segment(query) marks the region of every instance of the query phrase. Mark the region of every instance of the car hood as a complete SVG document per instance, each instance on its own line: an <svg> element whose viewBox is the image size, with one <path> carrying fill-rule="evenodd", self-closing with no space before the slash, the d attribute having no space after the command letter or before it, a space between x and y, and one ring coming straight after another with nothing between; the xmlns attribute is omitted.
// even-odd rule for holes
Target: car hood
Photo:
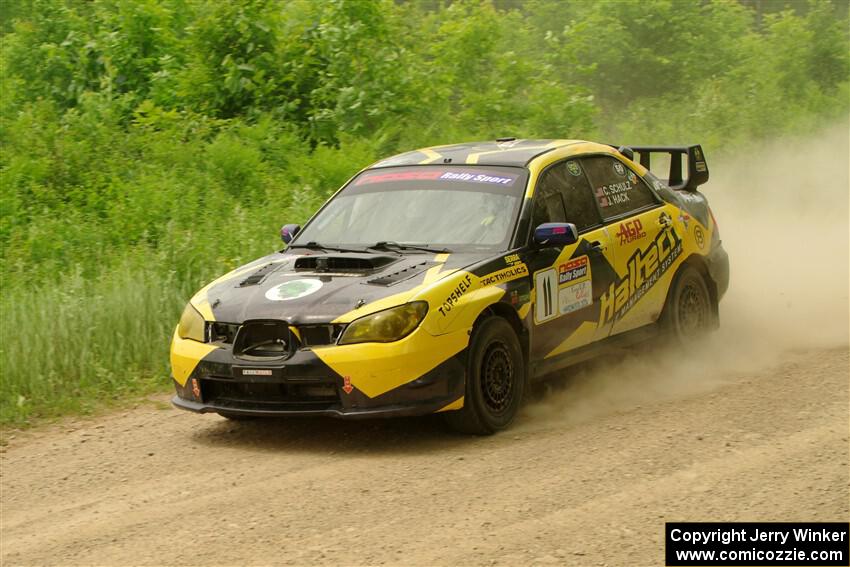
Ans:
<svg viewBox="0 0 850 567"><path fill-rule="evenodd" d="M269 255L238 268L208 285L192 298L192 303L206 318L229 323L242 323L248 320L266 319L283 320L294 325L329 323L356 309L359 316L408 301L426 286L438 281L459 270L487 259L493 253L464 253L444 254L422 253L338 253L334 252L301 254L284 252Z"/></svg>

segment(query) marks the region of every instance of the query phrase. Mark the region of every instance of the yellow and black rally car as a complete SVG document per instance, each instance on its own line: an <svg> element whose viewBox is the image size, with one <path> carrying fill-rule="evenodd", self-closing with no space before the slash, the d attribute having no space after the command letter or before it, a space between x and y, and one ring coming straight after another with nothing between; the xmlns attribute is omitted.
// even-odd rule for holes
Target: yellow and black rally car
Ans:
<svg viewBox="0 0 850 567"><path fill-rule="evenodd" d="M287 224L280 231L287 248L238 268L201 289L187 305L174 334L171 351L176 406L198 412L213 412L236 419L254 416L327 415L349 418L443 413L451 425L465 432L487 434L505 427L513 420L529 381L629 342L641 341L660 333L679 343L692 343L718 324L718 302L728 287L729 267L713 215L697 186L708 181L708 170L700 145L677 147L619 147L577 140L502 140L427 148L382 160L353 177L302 227ZM649 171L651 156L662 157L670 166L663 181Z"/></svg>

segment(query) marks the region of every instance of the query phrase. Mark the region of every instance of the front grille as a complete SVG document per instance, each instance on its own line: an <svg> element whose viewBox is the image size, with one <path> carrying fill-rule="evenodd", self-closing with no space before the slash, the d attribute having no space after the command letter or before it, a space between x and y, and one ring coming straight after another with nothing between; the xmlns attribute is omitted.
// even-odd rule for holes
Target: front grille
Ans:
<svg viewBox="0 0 850 567"><path fill-rule="evenodd" d="M308 347L335 344L345 325L316 325L310 326L297 327L301 337L302 346Z"/></svg>
<svg viewBox="0 0 850 567"><path fill-rule="evenodd" d="M328 383L298 384L276 383L254 383L212 379L201 379L202 395L204 402L224 407L274 410L297 409L326 409L340 404L336 385Z"/></svg>
<svg viewBox="0 0 850 567"><path fill-rule="evenodd" d="M245 358L284 358L290 356L294 351L294 341L288 325L281 321L250 321L240 326L233 341L233 350L234 356Z"/></svg>
<svg viewBox="0 0 850 567"><path fill-rule="evenodd" d="M239 328L238 324L215 322L209 322L207 329L209 342L221 342L227 344L232 344L235 336Z"/></svg>
<svg viewBox="0 0 850 567"><path fill-rule="evenodd" d="M299 326L296 330L300 336L300 340L289 331L288 326L285 330L281 327L277 330L278 338L282 339L289 344L300 347L323 346L335 344L346 325L329 325L315 325ZM213 343L233 344L236 336L241 327L239 324L218 322L207 322L207 341ZM278 350L264 353L269 356L285 356L285 352L281 355L280 348L274 347ZM240 345L244 354L252 354L244 352L245 345ZM240 343L244 340L248 340L247 336L240 339ZM284 322L276 322L280 325L285 326Z"/></svg>

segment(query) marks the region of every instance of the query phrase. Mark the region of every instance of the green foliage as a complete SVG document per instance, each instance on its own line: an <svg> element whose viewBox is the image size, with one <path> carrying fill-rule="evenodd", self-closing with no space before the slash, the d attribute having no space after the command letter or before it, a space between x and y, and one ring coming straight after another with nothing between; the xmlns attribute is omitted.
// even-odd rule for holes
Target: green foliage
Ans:
<svg viewBox="0 0 850 567"><path fill-rule="evenodd" d="M577 0L473 1L314 0L221 2L217 0L5 0L0 15L0 284L0 422L20 424L31 418L94 408L99 402L168 385L167 343L181 309L194 290L224 271L278 247L276 229L285 222L302 222L355 171L388 154L423 146L499 136L592 138L632 143L701 141L711 156L756 139L809 130L849 111L847 6L825 0L795 1L789 10L775 2L767 14L750 0L603 2Z"/></svg>

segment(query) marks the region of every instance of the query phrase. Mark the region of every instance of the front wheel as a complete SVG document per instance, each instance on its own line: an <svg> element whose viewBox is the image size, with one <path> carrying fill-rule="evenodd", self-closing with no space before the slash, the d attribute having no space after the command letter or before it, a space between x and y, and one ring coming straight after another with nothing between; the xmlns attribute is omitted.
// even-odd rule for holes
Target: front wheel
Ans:
<svg viewBox="0 0 850 567"><path fill-rule="evenodd" d="M703 277L697 270L687 265L677 276L669 293L664 310L662 322L666 328L682 346L690 347L698 343L708 332L716 327L716 307Z"/></svg>
<svg viewBox="0 0 850 567"><path fill-rule="evenodd" d="M481 435L488 435L506 427L512 422L521 404L526 382L526 367L518 337L513 328L506 320L499 317L492 317L483 321L474 331L470 342L469 359L467 368L464 407L460 410L445 413L445 418L449 425L460 432Z"/></svg>

